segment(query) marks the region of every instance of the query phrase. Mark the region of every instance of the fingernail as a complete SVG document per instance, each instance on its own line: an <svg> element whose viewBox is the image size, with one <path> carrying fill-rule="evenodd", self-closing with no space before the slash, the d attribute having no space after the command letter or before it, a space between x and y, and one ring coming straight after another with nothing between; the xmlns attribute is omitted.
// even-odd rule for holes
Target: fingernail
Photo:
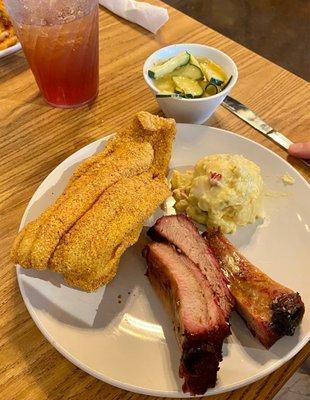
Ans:
<svg viewBox="0 0 310 400"><path fill-rule="evenodd" d="M294 144L290 145L289 149L291 153L292 152L295 153L301 151L303 148L303 144L301 143L292 143Z"/></svg>

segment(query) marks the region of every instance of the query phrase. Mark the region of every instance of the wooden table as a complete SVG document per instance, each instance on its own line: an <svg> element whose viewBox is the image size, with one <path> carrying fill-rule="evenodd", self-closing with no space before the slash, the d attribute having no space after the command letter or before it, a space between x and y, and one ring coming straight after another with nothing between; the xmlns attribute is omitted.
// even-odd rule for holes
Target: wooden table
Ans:
<svg viewBox="0 0 310 400"><path fill-rule="evenodd" d="M1 245L0 292L0 398L8 400L54 400L58 399L99 400L142 400L148 397L119 390L97 380L78 369L65 359L46 341L29 316L19 292L14 268L9 258L9 251L27 203L39 184L53 168L72 153L90 142L123 126L136 111L145 110L155 113L159 111L157 104L145 84L141 73L143 62L150 53L163 46L179 42L193 42L206 44L219 48L231 56L237 63L240 75L239 80L233 92L234 96L254 109L274 127L288 136L294 141L309 139L309 110L307 83L299 78L175 10L169 7L170 19L158 35L153 35L135 25L126 22L104 10L100 10L100 93L96 102L91 106L81 109L65 110L50 108L42 99L22 53L0 60L0 181L1 211L0 240ZM234 392L212 397L213 400L233 399L254 400L270 400L310 353L308 346L287 363L265 379ZM219 108L207 124L237 132L266 146L287 159L287 154L223 108ZM309 172L298 160L288 159L308 180Z"/></svg>

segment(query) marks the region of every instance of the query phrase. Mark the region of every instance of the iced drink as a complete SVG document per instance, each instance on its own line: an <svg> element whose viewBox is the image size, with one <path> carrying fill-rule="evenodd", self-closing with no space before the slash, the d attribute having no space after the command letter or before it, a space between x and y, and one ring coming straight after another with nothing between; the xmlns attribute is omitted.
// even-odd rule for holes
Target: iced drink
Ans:
<svg viewBox="0 0 310 400"><path fill-rule="evenodd" d="M96 97L98 92L98 2L94 0L43 0L34 2L34 0L23 0L23 4L27 2L34 7L33 14L35 18L26 15L25 9L22 13L13 14L14 23L25 54L42 94L48 103L54 106L65 107L74 107L88 103ZM44 11L44 3L48 3L49 12ZM22 0L13 0L13 3L18 3Z"/></svg>

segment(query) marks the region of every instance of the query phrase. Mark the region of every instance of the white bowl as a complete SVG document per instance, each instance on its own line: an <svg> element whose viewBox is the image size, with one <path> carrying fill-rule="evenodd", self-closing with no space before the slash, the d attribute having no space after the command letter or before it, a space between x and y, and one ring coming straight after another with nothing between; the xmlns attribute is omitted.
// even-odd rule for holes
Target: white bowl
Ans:
<svg viewBox="0 0 310 400"><path fill-rule="evenodd" d="M215 110L229 93L237 81L238 75L238 70L233 60L220 50L205 45L197 44L184 44L176 44L165 47L158 50L149 56L144 63L143 71L144 79L155 96L160 91L154 86L153 79L148 76L148 71L153 65L157 61L170 58L178 54L183 51L187 51L195 56L206 57L220 65L224 70L228 76L232 76L231 80L225 89L221 92L215 95L208 97L194 99L162 98L156 97L157 101L160 107L166 116L174 118L178 122L182 122L198 124L202 124L212 115Z"/></svg>

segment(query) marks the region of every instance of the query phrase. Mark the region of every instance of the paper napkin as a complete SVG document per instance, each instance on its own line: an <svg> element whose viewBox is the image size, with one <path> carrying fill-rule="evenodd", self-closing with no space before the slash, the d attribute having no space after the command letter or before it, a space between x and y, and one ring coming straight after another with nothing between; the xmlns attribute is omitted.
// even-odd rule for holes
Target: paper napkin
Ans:
<svg viewBox="0 0 310 400"><path fill-rule="evenodd" d="M127 20L135 23L154 33L156 33L161 27L161 26L167 22L169 18L168 11L164 8L152 5L144 2L140 2L132 0L99 0L100 4L119 16Z"/></svg>

